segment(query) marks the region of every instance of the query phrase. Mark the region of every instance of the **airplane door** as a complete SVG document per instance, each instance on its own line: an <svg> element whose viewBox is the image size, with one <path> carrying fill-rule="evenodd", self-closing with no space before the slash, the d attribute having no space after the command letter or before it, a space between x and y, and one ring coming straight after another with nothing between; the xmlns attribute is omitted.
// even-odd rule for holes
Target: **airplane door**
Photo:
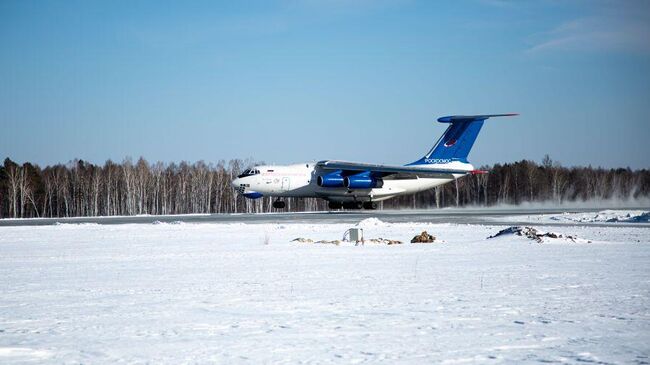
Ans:
<svg viewBox="0 0 650 365"><path fill-rule="evenodd" d="M284 191L288 191L290 188L290 178L288 177L283 177L282 180L282 185L281 189Z"/></svg>

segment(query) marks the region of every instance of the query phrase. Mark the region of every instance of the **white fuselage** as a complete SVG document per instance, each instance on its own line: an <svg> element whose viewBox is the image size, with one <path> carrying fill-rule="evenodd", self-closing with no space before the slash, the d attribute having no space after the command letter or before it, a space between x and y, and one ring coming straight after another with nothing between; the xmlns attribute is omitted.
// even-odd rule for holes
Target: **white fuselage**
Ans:
<svg viewBox="0 0 650 365"><path fill-rule="evenodd" d="M381 187L366 189L351 189L344 187L322 187L317 185L317 176L327 173L319 170L314 162L300 164L279 166L257 166L252 169L249 175L239 177L232 182L233 187L242 195L253 198L264 196L279 197L315 197L337 202L356 201L362 202L369 201L380 201L400 195L410 194L426 190L451 181L465 174L442 174L436 177L411 175L407 176L394 175L385 177ZM474 168L469 164L460 164L454 168L470 171ZM434 168L441 166L429 165ZM450 168L449 163L444 168Z"/></svg>

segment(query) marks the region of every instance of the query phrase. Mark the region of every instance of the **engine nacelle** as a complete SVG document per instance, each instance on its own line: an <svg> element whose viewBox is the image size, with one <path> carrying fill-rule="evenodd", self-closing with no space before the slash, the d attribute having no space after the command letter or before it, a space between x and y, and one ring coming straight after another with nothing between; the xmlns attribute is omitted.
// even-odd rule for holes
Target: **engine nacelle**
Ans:
<svg viewBox="0 0 650 365"><path fill-rule="evenodd" d="M380 178L376 178L372 177L370 172L365 172L358 174L344 177L344 186L349 189L364 189L381 188L383 185L383 180Z"/></svg>
<svg viewBox="0 0 650 365"><path fill-rule="evenodd" d="M321 187L333 188L338 187L344 187L344 178L341 174L341 171L336 171L331 173L323 175L317 177L317 185Z"/></svg>

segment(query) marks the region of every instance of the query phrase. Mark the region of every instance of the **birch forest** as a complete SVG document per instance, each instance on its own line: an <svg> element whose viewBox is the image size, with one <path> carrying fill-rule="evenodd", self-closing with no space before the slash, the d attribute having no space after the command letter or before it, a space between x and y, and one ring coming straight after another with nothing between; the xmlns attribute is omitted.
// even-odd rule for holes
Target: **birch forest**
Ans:
<svg viewBox="0 0 650 365"><path fill-rule="evenodd" d="M271 198L265 197L255 200L246 199L237 195L230 183L241 171L255 164L249 160L220 161L215 163L197 162L166 163L158 162L152 164L142 158L135 161L128 158L119 163L108 161L100 166L81 160L44 167L29 163L18 164L7 157L0 169L0 218L11 218L178 214L199 213L248 213L273 211ZM588 167L564 167L547 157L540 163L524 160L517 162L480 167L489 174L471 175L427 191L391 199L380 204L379 209L393 209L408 208L419 209L458 206L487 206L533 202L544 202L558 204L569 202L648 199L650 195L650 170L632 170L628 168L608 169ZM285 200L287 204L285 211L306 211L327 210L327 201L309 198L290 198Z"/></svg>

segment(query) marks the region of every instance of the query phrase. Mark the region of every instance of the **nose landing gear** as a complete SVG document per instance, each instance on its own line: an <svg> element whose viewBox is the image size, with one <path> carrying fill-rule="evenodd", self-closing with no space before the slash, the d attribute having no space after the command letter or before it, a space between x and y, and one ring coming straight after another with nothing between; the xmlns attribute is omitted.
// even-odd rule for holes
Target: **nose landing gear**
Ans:
<svg viewBox="0 0 650 365"><path fill-rule="evenodd" d="M284 201L277 200L272 203L273 208L278 209L284 209L286 205Z"/></svg>

